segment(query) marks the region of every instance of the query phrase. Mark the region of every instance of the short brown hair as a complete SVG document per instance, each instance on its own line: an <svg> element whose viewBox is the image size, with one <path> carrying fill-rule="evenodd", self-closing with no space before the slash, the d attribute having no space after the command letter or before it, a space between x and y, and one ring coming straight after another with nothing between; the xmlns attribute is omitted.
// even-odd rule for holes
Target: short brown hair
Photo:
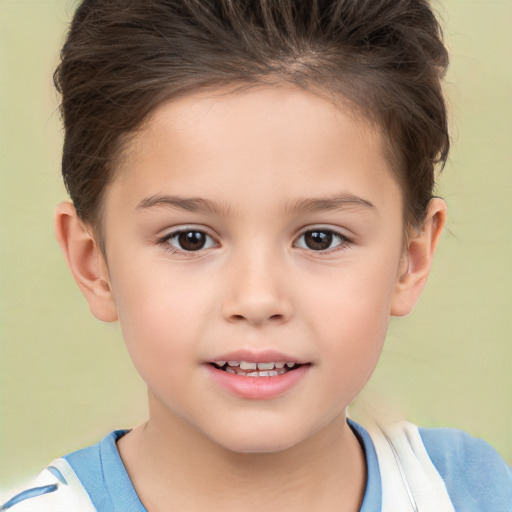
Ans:
<svg viewBox="0 0 512 512"><path fill-rule="evenodd" d="M84 0L75 13L54 79L62 98L61 110L65 129L62 169L64 181L81 219L100 233L102 197L115 172L115 159L122 149L122 141L137 129L149 114L164 101L208 87L238 84L249 85L285 81L305 88L314 87L340 95L382 128L403 191L406 223L417 226L423 219L434 190L436 165L446 162L449 146L446 109L440 83L449 61L439 24L427 0Z"/></svg>

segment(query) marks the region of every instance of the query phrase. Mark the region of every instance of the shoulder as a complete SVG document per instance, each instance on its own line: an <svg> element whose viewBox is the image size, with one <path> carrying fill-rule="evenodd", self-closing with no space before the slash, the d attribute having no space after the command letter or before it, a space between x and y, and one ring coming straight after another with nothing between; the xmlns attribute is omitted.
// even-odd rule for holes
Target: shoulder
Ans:
<svg viewBox="0 0 512 512"><path fill-rule="evenodd" d="M89 498L87 493L68 462L64 459L57 459L38 475L34 481L0 506L0 511L19 512L97 512Z"/></svg>
<svg viewBox="0 0 512 512"><path fill-rule="evenodd" d="M370 425L369 433L377 456L381 483L383 510L403 510L397 506L397 499L402 504L404 510L409 510L412 502L419 503L418 510L424 510L420 507L425 505L427 510L458 512L512 512L512 471L494 449L486 442L454 429L430 429L418 427L408 422L399 422L374 425Z"/></svg>
<svg viewBox="0 0 512 512"><path fill-rule="evenodd" d="M474 438L468 434L459 430L444 428L419 428L419 433L429 457L444 481L449 494L457 510L481 510L497 512L512 512L512 471L496 451L489 444L482 440Z"/></svg>
<svg viewBox="0 0 512 512"><path fill-rule="evenodd" d="M105 480L105 468L112 464L111 459L119 458L115 446L116 440L127 431L115 431L105 437L101 442L94 445L69 454L52 462L32 483L24 488L3 504L0 503L0 512L95 512L99 510L114 511L111 501L108 486Z"/></svg>

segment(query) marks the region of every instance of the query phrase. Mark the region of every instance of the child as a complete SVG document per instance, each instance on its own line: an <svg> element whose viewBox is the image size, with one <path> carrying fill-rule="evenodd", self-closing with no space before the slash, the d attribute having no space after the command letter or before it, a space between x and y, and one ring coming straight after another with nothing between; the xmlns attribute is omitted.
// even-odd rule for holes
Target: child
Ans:
<svg viewBox="0 0 512 512"><path fill-rule="evenodd" d="M105 322L119 320L129 353L148 388L150 419L134 430L113 432L97 445L53 461L32 486L2 506L0 511L192 511L196 510L385 511L510 511L512 507L512 474L491 447L458 431L419 429L408 423L367 429L346 418L346 409L368 380L379 358L390 315L407 315L422 291L445 219L445 202L433 196L434 168L446 160L449 143L440 81L448 61L435 18L425 0L365 0L145 1L85 0L77 10L56 77L61 92L65 133L63 175L74 204L58 205L55 231L72 272L94 315Z"/></svg>

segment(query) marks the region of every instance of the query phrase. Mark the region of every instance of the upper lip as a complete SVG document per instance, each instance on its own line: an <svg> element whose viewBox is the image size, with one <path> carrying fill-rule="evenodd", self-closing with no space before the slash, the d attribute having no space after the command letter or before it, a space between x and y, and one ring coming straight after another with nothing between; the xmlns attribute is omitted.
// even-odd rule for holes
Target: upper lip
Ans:
<svg viewBox="0 0 512 512"><path fill-rule="evenodd" d="M278 351L268 350L257 351L253 350L240 349L238 350L224 353L210 360L209 362L224 361L242 361L254 363L285 362L293 362L297 364L306 364L309 362L298 358Z"/></svg>

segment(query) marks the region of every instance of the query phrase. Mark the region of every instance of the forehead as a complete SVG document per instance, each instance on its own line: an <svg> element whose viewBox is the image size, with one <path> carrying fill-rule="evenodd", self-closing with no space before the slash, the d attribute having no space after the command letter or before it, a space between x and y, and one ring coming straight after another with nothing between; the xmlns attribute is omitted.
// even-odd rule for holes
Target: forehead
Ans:
<svg viewBox="0 0 512 512"><path fill-rule="evenodd" d="M386 154L382 131L361 116L347 103L290 86L252 88L240 91L224 90L202 92L168 102L157 108L131 140L119 162L113 188L122 188L124 197L132 203L153 194L166 193L189 196L192 188L195 196L213 196L220 201L229 202L231 208L273 196L276 190L282 190L281 201L292 201L306 194L325 197L339 192L359 195L366 190L376 192L383 187L397 188Z"/></svg>

